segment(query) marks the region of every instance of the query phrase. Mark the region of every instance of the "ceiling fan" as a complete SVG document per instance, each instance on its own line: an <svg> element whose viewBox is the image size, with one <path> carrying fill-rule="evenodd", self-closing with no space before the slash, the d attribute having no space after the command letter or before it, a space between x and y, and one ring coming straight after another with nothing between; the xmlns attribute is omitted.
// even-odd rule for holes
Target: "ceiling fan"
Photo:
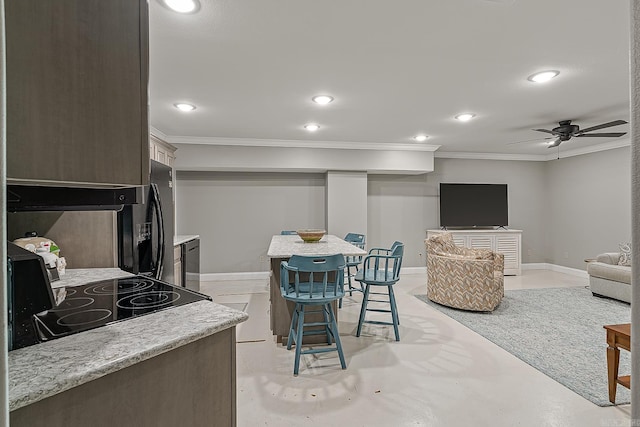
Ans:
<svg viewBox="0 0 640 427"><path fill-rule="evenodd" d="M610 127L626 124L627 122L623 120L618 120L590 127L585 129L580 129L579 125L571 124L571 120L559 121L559 126L551 130L543 129L533 129L533 130L554 135L554 138L549 143L548 148L558 147L561 143L569 140L573 137L619 137L625 135L627 132L597 133L588 133L593 131Z"/></svg>

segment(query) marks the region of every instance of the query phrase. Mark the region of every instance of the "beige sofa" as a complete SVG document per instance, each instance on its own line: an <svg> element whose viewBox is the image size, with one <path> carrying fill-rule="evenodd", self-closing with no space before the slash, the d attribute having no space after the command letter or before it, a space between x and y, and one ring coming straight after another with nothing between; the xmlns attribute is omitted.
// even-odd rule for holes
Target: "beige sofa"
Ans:
<svg viewBox="0 0 640 427"><path fill-rule="evenodd" d="M598 255L596 261L587 263L587 271L589 275L589 283L591 292L596 296L602 296L611 298L630 303L631 301L631 267L618 265L618 261L620 257L620 253L605 253Z"/></svg>

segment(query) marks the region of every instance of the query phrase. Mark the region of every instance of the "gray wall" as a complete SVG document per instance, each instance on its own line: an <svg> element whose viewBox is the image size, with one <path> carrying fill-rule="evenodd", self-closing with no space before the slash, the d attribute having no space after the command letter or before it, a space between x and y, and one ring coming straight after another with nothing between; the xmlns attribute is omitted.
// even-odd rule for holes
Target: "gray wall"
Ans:
<svg viewBox="0 0 640 427"><path fill-rule="evenodd" d="M326 210L325 193L326 180L324 174L210 172L188 172L178 171L177 176L176 203L177 211L177 234L199 234L201 238L201 273L221 273L267 271L269 267L266 254L272 235L277 234L282 230L293 230L303 228L326 228L325 215Z"/></svg>
<svg viewBox="0 0 640 427"><path fill-rule="evenodd" d="M522 259L524 263L549 263L585 270L584 259L593 257L601 252L617 250L619 242L630 240L631 229L630 210L630 148L617 149L545 162L523 161L447 159L435 158L435 172L421 175L368 175L366 204L367 218L367 247L387 247L396 239L406 243L404 267L421 267L425 265L423 241L426 229L439 227L438 186L440 182L508 183L509 207L509 228L523 230L522 245ZM177 174L177 234L200 234L202 238L202 273L218 273L268 271L266 252L271 236L283 229L326 228L326 174L218 172L181 172ZM291 207L291 200L299 200L298 205Z"/></svg>
<svg viewBox="0 0 640 427"><path fill-rule="evenodd" d="M448 159L436 158L434 172L418 176L369 175L368 206L369 219L368 238L369 246L389 246L395 239L405 242L405 259L403 266L409 267L424 266L426 262L424 258L424 242L426 229L439 227L439 182L494 183L508 183L509 211L509 228L523 230L523 262L543 262L545 218L540 213L546 194L544 180L546 162Z"/></svg>
<svg viewBox="0 0 640 427"><path fill-rule="evenodd" d="M594 258L598 253L618 250L618 243L631 241L631 161L630 146L617 149L546 162L545 186L548 194L546 206L541 210L540 215L544 216L546 241L545 262L581 269L585 269L584 258Z"/></svg>

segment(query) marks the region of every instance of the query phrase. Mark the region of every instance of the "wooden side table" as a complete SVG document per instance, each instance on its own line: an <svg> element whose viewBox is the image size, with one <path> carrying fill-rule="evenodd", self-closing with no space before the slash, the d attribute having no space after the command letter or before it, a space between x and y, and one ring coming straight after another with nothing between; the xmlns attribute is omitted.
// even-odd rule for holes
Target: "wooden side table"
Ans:
<svg viewBox="0 0 640 427"><path fill-rule="evenodd" d="M607 332L607 361L609 398L610 402L615 404L616 389L618 383L630 390L630 375L622 376L618 376L619 361L620 355L620 348L630 351L630 324L618 324L616 325L605 325L604 328Z"/></svg>

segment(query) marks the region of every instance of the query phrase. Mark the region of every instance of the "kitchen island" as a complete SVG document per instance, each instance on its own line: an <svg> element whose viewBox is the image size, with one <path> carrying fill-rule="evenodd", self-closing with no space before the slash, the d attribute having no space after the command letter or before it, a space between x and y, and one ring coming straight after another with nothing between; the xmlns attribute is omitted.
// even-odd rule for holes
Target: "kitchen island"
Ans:
<svg viewBox="0 0 640 427"><path fill-rule="evenodd" d="M209 301L201 301L122 321L62 338L9 352L9 392L10 420L12 426L114 426L235 425L235 326L248 318L247 314ZM108 278L104 275L94 280Z"/></svg>
<svg viewBox="0 0 640 427"><path fill-rule="evenodd" d="M282 296L280 290L280 265L283 260L287 260L293 255L322 256L337 254L342 254L346 256L353 256L366 255L367 252L333 235L326 235L319 242L305 243L298 235L273 235L267 254L270 259L271 272L270 277L270 300L271 304L270 317L270 326L273 333L276 337L277 342L282 343L287 342L292 316L295 306L291 301L286 301ZM326 342L326 335L310 335L304 338L304 343ZM312 315L307 318L310 322L322 320L319 316L316 320ZM338 315L337 307L333 306L334 311L337 321Z"/></svg>

